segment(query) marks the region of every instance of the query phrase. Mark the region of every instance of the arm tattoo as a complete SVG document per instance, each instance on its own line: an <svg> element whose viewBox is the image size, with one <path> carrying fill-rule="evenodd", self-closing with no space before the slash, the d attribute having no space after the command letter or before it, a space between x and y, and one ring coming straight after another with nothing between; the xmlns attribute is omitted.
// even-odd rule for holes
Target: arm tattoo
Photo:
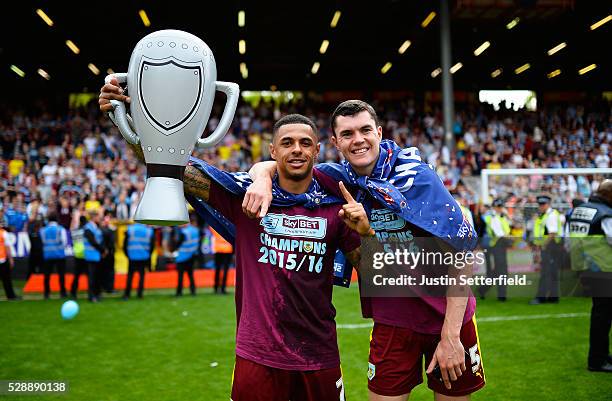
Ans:
<svg viewBox="0 0 612 401"><path fill-rule="evenodd" d="M189 194L202 199L205 201L208 201L210 190L210 179L201 171L195 167L188 165L185 170L184 177L184 191Z"/></svg>
<svg viewBox="0 0 612 401"><path fill-rule="evenodd" d="M128 145L130 148L134 153L140 162L145 163L144 154L142 148L138 143L138 145L134 145L128 142Z"/></svg>

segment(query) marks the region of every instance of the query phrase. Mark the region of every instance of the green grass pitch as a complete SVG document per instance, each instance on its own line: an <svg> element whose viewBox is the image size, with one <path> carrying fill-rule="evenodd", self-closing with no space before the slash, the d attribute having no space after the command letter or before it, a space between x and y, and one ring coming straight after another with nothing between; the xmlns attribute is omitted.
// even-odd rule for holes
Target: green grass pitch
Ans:
<svg viewBox="0 0 612 401"><path fill-rule="evenodd" d="M60 317L61 300L9 302L0 302L0 379L67 380L70 386L68 395L0 396L8 400L145 400L229 400L233 364L235 323L233 296L212 296L209 289L201 290L197 297L172 298L168 293L157 292L146 294L144 299L126 302L110 297L97 305L80 300L81 311L74 321L63 321ZM587 372L586 365L590 304L590 299L563 299L559 305L528 306L526 298L516 298L503 304L493 300L479 301L477 315L487 386L473 396L473 400L609 400L612 393L612 378L609 374ZM338 328L338 334L347 400L366 400L368 342L370 329L364 328ZM357 290L336 288L334 297L339 325L368 322L361 318ZM434 398L424 384L411 394L411 400L430 400ZM564 318L554 317L529 319L529 315L546 315L571 314Z"/></svg>

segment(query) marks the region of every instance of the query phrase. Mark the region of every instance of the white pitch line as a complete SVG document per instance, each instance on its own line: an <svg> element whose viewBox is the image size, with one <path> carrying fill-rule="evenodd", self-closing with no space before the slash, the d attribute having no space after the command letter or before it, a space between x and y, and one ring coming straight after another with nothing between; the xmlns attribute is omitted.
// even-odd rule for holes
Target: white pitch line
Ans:
<svg viewBox="0 0 612 401"><path fill-rule="evenodd" d="M583 317L590 316L590 313L563 313L561 314L552 314L530 315L504 316L494 316L478 318L477 316L476 323L485 322L509 321L526 320L546 319L563 318L568 318Z"/></svg>
<svg viewBox="0 0 612 401"><path fill-rule="evenodd" d="M510 321L535 320L540 319L574 318L579 317L586 317L591 315L588 313L564 313L560 314L551 314L529 315L501 316L480 317L476 319L477 323L489 322ZM373 324L369 321L364 323L352 324L337 324L337 329L350 329L371 328Z"/></svg>

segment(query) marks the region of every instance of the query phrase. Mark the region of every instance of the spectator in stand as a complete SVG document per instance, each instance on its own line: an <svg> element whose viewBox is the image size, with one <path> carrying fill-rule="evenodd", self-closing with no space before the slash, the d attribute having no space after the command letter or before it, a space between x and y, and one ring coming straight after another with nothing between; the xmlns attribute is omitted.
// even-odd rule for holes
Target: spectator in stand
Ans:
<svg viewBox="0 0 612 401"><path fill-rule="evenodd" d="M611 108L609 102L587 100L578 106L569 104L541 105L537 113L522 109L516 111L507 109L504 104L497 111L489 104L465 104L457 107L453 127L456 143L455 150L444 147L441 108L434 104L426 104L424 109L412 100L373 102L379 112L385 134L403 146L418 146L423 160L431 160L449 189L459 192L473 210L480 201L480 181L478 176L483 168L531 168L610 167L609 155L612 138ZM26 226L56 210L60 213L59 222L64 228L68 219L76 229L83 210L96 210L101 207L115 212L120 220L132 216L143 191L147 168L139 164L108 118L99 113L97 104L62 115L3 109L4 120L0 128L0 200L13 230L33 232ZM262 100L255 107L241 103L230 132L219 147L195 151L195 156L232 171L249 169L254 161L269 159L272 122L287 113L301 112L312 118L321 129L321 144L320 161L337 162L340 156L334 147L329 144L329 105L310 101L307 105L295 99L288 103L273 103ZM566 176L550 177L535 175L530 178L500 177L490 181L490 192L496 197L507 197L510 191L521 201L514 209L522 210L529 193L549 192L554 198L568 207L572 198L588 198L605 177ZM222 108L214 107L207 129L211 131L217 125ZM17 196L27 211L28 219L22 216ZM70 219L64 214L66 207L64 198L68 199Z"/></svg>
<svg viewBox="0 0 612 401"><path fill-rule="evenodd" d="M69 202L68 198L64 197L59 197L59 203L57 209L57 220L59 224L67 230L70 230L71 226L72 219L73 209Z"/></svg>
<svg viewBox="0 0 612 401"><path fill-rule="evenodd" d="M120 193L117 201L116 210L116 214L117 220L121 221L125 221L130 219L130 212L129 214L130 207L127 198L128 194L126 189L122 189Z"/></svg>
<svg viewBox="0 0 612 401"><path fill-rule="evenodd" d="M98 211L101 207L101 205L97 198L97 194L94 192L89 195L87 200L85 203L85 210L88 212L93 212Z"/></svg>
<svg viewBox="0 0 612 401"><path fill-rule="evenodd" d="M10 230L15 233L27 231L27 226L29 218L26 212L26 207L23 201L23 194L20 193L15 196L11 202L6 210L5 215L6 221Z"/></svg>

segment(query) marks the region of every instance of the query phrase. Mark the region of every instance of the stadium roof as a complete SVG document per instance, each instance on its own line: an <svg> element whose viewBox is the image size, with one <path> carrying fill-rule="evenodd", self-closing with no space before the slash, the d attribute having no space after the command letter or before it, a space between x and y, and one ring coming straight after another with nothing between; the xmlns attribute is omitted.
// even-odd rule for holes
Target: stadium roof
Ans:
<svg viewBox="0 0 612 401"><path fill-rule="evenodd" d="M0 50L0 80L7 90L76 92L87 88L98 91L109 68L117 72L126 71L132 49L140 38L155 30L173 28L188 31L202 38L213 49L217 61L218 79L238 82L243 89L356 90L440 90L440 76L432 77L432 72L440 66L439 13L437 1L380 0L367 2L345 1L245 1L229 0L196 2L176 0L151 2L139 1L117 3L105 2L14 2L3 5L2 21L3 39ZM453 75L455 88L465 90L504 88L546 90L576 90L599 91L612 89L610 47L612 21L591 29L592 25L611 15L611 1L523 0L466 0L451 2L452 49L453 64L461 62L461 68ZM486 40L491 44L478 57L473 54ZM139 10L144 10L151 26L145 26ZM580 76L579 70L594 64L596 68ZM79 50L77 55L65 43L70 39ZM562 43L566 45L551 56L546 53ZM244 26L239 26L239 10L244 10ZM336 11L340 11L336 27L330 26ZM52 20L52 27L45 22L39 8ZM245 40L245 54L240 53L239 40ZM322 55L322 43L325 39L330 42ZM556 70L561 70L557 76L547 77ZM318 63L318 71L313 73L314 64ZM500 72L496 77L491 74L499 68ZM249 76L243 78L245 66Z"/></svg>

